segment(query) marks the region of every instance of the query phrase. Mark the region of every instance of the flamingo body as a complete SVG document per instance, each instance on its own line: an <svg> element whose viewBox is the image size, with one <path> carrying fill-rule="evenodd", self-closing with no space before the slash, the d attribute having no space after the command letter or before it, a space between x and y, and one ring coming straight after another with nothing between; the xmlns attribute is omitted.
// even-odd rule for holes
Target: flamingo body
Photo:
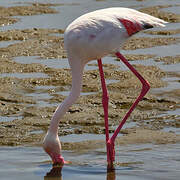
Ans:
<svg viewBox="0 0 180 180"><path fill-rule="evenodd" d="M155 26L164 26L164 21L154 17L137 11L132 9L126 8L108 8L94 11L81 16L71 23L67 28L64 35L64 39L65 47L67 50L69 55L77 55L80 59L89 60L98 59L109 54L117 52L128 38L135 33L145 29L154 27Z"/></svg>
<svg viewBox="0 0 180 180"><path fill-rule="evenodd" d="M103 92L102 101L103 106L104 110L104 115L106 135L107 156L108 166L111 169L113 166L113 162L115 159L114 142L117 135L131 113L139 102L144 96L150 88L149 84L128 62L119 52L120 49L125 41L131 36L139 31L157 26L163 27L166 22L162 20L146 14L137 11L132 9L118 7L120 8L111 8L94 11L81 16L71 23L67 28L64 35L64 39L65 49L67 50L69 65L70 63L72 78L72 87L71 91L69 95L57 108L52 118L49 129L44 139L43 147L45 151L49 154L51 158L54 163L59 163L64 164L64 161L61 155L61 145L60 141L58 137L58 129L59 123L64 114L68 111L69 107L76 101L80 94L82 85L82 79L84 67L86 63L92 60L97 59L101 78L102 92ZM109 137L108 122L108 95L106 86L104 76L102 65L101 58L111 53L113 53L122 60L122 61L134 74L138 78L142 84L142 89L140 94L127 113L121 122L111 138Z"/></svg>

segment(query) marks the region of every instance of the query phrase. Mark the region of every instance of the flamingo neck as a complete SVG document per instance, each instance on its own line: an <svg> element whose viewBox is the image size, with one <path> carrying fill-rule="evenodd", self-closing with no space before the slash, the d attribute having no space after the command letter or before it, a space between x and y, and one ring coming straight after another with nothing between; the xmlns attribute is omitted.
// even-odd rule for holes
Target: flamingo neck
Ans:
<svg viewBox="0 0 180 180"><path fill-rule="evenodd" d="M82 85L82 80L84 65L81 60L71 59L69 59L69 63L71 68L72 80L72 86L71 91L68 97L59 105L54 113L50 124L49 131L50 132L57 135L58 133L58 128L60 120L63 116L69 109L70 106L76 101L80 94Z"/></svg>

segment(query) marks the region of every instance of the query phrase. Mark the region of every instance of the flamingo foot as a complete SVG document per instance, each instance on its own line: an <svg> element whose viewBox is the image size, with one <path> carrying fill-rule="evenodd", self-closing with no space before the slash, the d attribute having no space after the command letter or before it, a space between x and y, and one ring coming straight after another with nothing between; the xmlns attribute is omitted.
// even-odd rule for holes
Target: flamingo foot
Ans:
<svg viewBox="0 0 180 180"><path fill-rule="evenodd" d="M113 142L110 140L108 140L107 145L107 155L108 167L107 165L108 170L113 170L114 168L114 164L113 163L115 160L115 153L114 142Z"/></svg>

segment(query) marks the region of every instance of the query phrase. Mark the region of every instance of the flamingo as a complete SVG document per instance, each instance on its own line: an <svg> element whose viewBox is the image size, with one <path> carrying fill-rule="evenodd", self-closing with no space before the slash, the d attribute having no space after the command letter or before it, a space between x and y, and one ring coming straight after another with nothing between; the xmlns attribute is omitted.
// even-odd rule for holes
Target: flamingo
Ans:
<svg viewBox="0 0 180 180"><path fill-rule="evenodd" d="M102 93L102 103L104 111L107 157L107 165L108 169L113 169L114 165L113 164L115 160L115 150L114 146L115 140L122 127L134 109L146 94L150 88L149 84L127 60L120 52L120 49L125 41L134 34L143 30L155 27L164 27L167 22L163 20L130 8L115 7L113 8L109 8L97 10L83 15L73 21L66 29L64 35L64 45L67 52L69 65L70 65L72 77L72 87L69 95L57 108L52 117L48 131L43 142L43 147L46 153L48 153L54 164L60 163L62 167L65 162L61 154L61 144L58 135L58 129L59 123L64 114L68 111L69 107L75 102L80 95L82 84L82 79L84 67L90 60L97 60L101 79ZM109 136L108 121L108 93L105 81L101 59L108 54L115 54L133 73L140 81L142 84L142 89L140 94L127 112L112 136Z"/></svg>

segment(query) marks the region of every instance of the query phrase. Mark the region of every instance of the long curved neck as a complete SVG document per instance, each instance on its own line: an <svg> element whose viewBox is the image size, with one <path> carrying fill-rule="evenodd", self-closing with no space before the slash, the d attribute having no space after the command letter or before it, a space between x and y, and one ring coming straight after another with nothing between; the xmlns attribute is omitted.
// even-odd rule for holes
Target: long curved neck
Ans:
<svg viewBox="0 0 180 180"><path fill-rule="evenodd" d="M60 120L63 116L68 110L71 105L76 101L80 94L82 85L82 80L84 65L85 65L81 60L77 59L73 59L69 58L69 63L71 68L72 80L72 86L71 91L68 97L59 105L54 113L50 124L49 131L50 133L54 134L58 134L58 128Z"/></svg>

